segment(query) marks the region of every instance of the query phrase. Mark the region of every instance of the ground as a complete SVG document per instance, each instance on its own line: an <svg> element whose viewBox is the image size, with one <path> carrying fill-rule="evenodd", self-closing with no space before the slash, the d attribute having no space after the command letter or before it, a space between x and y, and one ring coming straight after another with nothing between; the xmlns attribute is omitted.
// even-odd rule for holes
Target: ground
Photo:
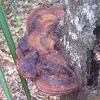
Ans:
<svg viewBox="0 0 100 100"><path fill-rule="evenodd" d="M32 0L24 0L25 1L21 0L14 0L12 4L10 1L5 0L5 2L4 2L6 7L4 7L4 10L6 14L7 20L9 24L14 40L15 44L17 45L18 42L21 38L19 34L19 32L12 12L12 8L16 8L15 9L17 16L21 29L21 30L23 34L23 36L28 33L27 32L25 22L27 17L31 10L37 7L43 6L48 7L52 6L53 5L60 5L59 0L33 0L35 2L32 2ZM5 78L7 82L9 88L12 96L13 98L13 100L27 100L25 94L25 93L22 87L21 81L18 74L17 70L11 55L9 51L9 49L7 45L1 30L0 31L0 64L2 67L3 73L4 71ZM56 97L51 97L43 95L36 87L34 83L35 82L33 82L29 80L27 80L28 85L32 99L33 100L54 100L58 98ZM1 86L1 83L0 86L0 100L6 100L6 97L3 90Z"/></svg>
<svg viewBox="0 0 100 100"><path fill-rule="evenodd" d="M59 0L13 0L13 2L10 2L10 0L5 0L4 4L5 2L6 7L4 7L4 10L6 14L7 18L7 20L9 24L14 40L14 41L17 46L18 41L21 39L21 35L20 37L19 32L12 12L12 8L16 8L15 9L17 16L21 29L23 36L28 33L27 32L25 22L27 17L32 9L42 6L49 7L53 5L58 5L60 4ZM2 67L6 80L12 96L13 98L13 100L27 100L25 94L24 90L23 90L21 82L13 60L11 55L9 51L9 49L7 45L1 30L0 31L0 64ZM55 97L43 95L37 88L33 82L29 80L27 80L28 85L32 99L33 100L59 100L59 97ZM95 60L100 61L100 46L99 48L100 42L100 35L97 41L95 41L95 54L97 59ZM6 97L0 83L0 100L6 100ZM92 91L93 94L97 94L98 91L94 91L96 90ZM90 99L91 100L95 100L94 97L91 96ZM96 100L98 100L99 100L100 96L99 98L98 96ZM88 84L91 86L91 85L89 82ZM100 30L97 31L100 32ZM96 71L98 69L97 67ZM100 85L100 82L98 82L99 83ZM98 94L100 94L99 92Z"/></svg>

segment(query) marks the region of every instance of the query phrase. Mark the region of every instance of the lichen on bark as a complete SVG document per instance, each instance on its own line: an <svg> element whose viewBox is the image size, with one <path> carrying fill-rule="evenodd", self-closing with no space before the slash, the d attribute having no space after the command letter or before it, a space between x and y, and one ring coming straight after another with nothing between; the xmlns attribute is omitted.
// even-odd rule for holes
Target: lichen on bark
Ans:
<svg viewBox="0 0 100 100"><path fill-rule="evenodd" d="M64 3L66 13L65 16L65 21L64 19L65 25L64 24L65 29L65 33L63 37L63 43L66 49L66 53L68 57L68 59L70 59L72 65L75 65L77 70L79 71L79 70L81 71L84 66L86 67L86 63L85 65L87 59L87 48L92 49L95 38L95 34L94 36L93 31L95 27L95 23L97 19L98 15L97 17L97 9L99 9L98 6L98 2L94 0L86 0L88 1L83 0L77 1L79 0L63 0L63 5Z"/></svg>
<svg viewBox="0 0 100 100"><path fill-rule="evenodd" d="M100 1L98 0L62 0L63 6L63 7L66 12L64 20L64 34L61 40L61 41L64 46L66 50L67 62L71 62L69 64L74 67L79 80L80 85L83 87L86 83L87 79L86 78L86 70L87 52L88 48L90 50L92 50L94 44L95 38L96 40L94 33L93 35L93 31L96 25L96 22L99 18L100 20Z"/></svg>

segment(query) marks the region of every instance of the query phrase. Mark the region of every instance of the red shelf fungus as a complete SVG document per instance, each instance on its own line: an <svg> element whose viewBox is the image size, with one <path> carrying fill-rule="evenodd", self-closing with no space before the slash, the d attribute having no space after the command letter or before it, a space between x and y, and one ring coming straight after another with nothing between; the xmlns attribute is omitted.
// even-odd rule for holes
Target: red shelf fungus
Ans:
<svg viewBox="0 0 100 100"><path fill-rule="evenodd" d="M76 76L74 72L68 67L63 58L55 48L54 46L57 41L58 41L61 34L61 32L59 28L58 27L59 22L64 16L64 12L62 8L62 7L59 6L57 7L54 6L49 8L44 8L42 7L34 9L28 17L26 23L28 34L22 38L20 42L18 44L16 51L18 58L16 62L16 64L18 72L26 78L30 79L35 82L38 88L44 93L50 95L59 95L67 93L71 93L70 92L75 90L78 89L78 84Z"/></svg>

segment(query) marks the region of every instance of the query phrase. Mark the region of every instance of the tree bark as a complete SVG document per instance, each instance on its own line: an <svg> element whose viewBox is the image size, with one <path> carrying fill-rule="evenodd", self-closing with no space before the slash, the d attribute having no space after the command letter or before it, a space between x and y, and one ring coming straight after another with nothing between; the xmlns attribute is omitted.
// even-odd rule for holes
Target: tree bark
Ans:
<svg viewBox="0 0 100 100"><path fill-rule="evenodd" d="M64 30L62 30L64 34L63 35L61 41L65 48L66 54L66 59L68 63L74 70L76 74L79 81L80 87L80 89L71 93L67 95L61 96L60 100L96 100L96 99L90 99L91 97L91 93L88 92L87 85L87 52L88 50L92 50L94 45L94 40L95 42L96 37L93 33L93 31L96 26L96 21L99 20L100 20L100 1L98 0L62 0L62 4L64 9L66 12L64 20ZM98 98L97 100L100 100Z"/></svg>

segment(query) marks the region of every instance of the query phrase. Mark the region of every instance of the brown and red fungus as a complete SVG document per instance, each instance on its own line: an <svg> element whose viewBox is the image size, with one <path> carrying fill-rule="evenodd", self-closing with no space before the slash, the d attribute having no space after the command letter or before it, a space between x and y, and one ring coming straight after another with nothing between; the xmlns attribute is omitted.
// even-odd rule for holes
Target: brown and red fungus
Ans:
<svg viewBox="0 0 100 100"><path fill-rule="evenodd" d="M17 69L20 74L26 78L30 79L35 82L38 88L44 93L50 95L59 95L72 92L73 91L77 89L78 89L78 84L76 76L74 72L70 69L66 63L66 62L60 54L55 48L55 44L59 39L60 35L61 37L61 32L59 28L58 27L59 22L64 16L64 11L61 6L56 7L55 6L48 8L44 8L42 7L34 9L28 17L26 21L27 31L28 29L28 34L22 38L20 42L18 44L16 51L18 58L16 62Z"/></svg>

